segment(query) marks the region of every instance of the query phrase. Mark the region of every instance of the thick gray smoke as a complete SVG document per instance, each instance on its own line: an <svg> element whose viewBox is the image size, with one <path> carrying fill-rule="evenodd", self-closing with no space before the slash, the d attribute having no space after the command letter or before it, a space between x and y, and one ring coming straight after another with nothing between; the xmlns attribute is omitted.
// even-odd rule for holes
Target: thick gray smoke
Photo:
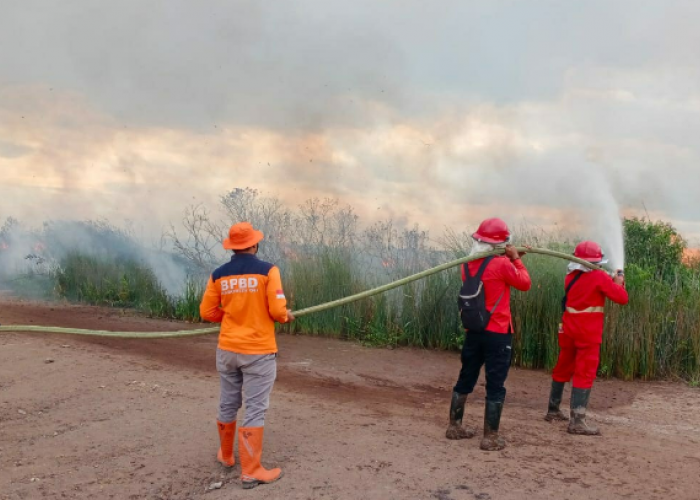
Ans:
<svg viewBox="0 0 700 500"><path fill-rule="evenodd" d="M107 219L119 225L128 219L151 240L180 218L186 205L200 202L216 211L218 196L237 186L258 187L294 207L306 198L332 196L354 206L367 223L391 218L408 226L416 222L438 236L444 227L468 229L482 218L496 215L548 227L566 227L582 237L599 240L619 263L618 216L644 213L673 222L692 242L700 242L699 200L700 70L700 35L693 22L700 14L700 3L677 0L661 3L643 0L630 9L627 2L455 2L327 2L263 3L243 0L207 2L114 2L97 7L93 2L0 2L0 217L12 215L36 225L47 219Z"/></svg>
<svg viewBox="0 0 700 500"><path fill-rule="evenodd" d="M500 169L493 175L485 175L486 179L467 191L475 202L491 205L495 198L498 202L493 210L515 226L520 221L534 220L552 232L563 232L571 238L593 240L602 245L613 269L624 268L624 252L622 216L611 181L604 168L599 165L586 162L571 155L565 154L555 158L550 165L539 158L528 159L515 156L511 159L508 166ZM528 214L521 215L519 207L536 208Z"/></svg>
<svg viewBox="0 0 700 500"><path fill-rule="evenodd" d="M189 263L170 252L144 245L123 229L111 225L105 222L51 221L38 228L26 227L17 221L9 219L0 230L0 279L9 282L23 276L45 275L50 276L61 267L65 257L71 254L78 254L111 261L131 261L142 265L152 270L155 276L168 293L177 297L182 291L191 268Z"/></svg>

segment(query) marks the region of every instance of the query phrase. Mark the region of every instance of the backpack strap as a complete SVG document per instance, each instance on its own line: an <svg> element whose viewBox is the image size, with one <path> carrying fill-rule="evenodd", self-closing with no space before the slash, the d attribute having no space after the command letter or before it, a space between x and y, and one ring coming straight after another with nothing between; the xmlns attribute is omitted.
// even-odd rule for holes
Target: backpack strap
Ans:
<svg viewBox="0 0 700 500"><path fill-rule="evenodd" d="M491 310L490 313L492 314L496 309L501 300L502 299L505 292L505 287L504 289L501 293L494 306ZM506 286L508 286L507 284Z"/></svg>
<svg viewBox="0 0 700 500"><path fill-rule="evenodd" d="M568 294L570 290L573 286L580 278L584 273L583 271L578 271L578 273L572 280L565 289L565 293L564 297L562 301L562 312L565 312L568 295Z"/></svg>
<svg viewBox="0 0 700 500"><path fill-rule="evenodd" d="M566 288L565 291L565 295L568 295L568 293L572 287L584 273L581 271L579 271L577 275L573 279Z"/></svg>
<svg viewBox="0 0 700 500"><path fill-rule="evenodd" d="M490 261L495 257L490 255L489 257L485 258L474 277L479 281L481 281L482 276L485 271L486 267ZM473 278L472 277L469 270L468 263L463 264L463 268L465 272L465 276L469 278Z"/></svg>

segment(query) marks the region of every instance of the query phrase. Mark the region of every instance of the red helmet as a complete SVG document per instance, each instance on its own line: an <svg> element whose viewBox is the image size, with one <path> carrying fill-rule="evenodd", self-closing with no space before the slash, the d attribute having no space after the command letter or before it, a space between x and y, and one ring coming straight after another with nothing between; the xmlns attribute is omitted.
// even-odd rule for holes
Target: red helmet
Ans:
<svg viewBox="0 0 700 500"><path fill-rule="evenodd" d="M505 222L498 218L490 218L492 219L487 219L482 222L477 230L472 236L472 237L478 241L495 244L508 242L510 239L510 232Z"/></svg>
<svg viewBox="0 0 700 500"><path fill-rule="evenodd" d="M594 263L599 263L603 261L604 255L600 246L596 243L592 241L583 241L577 245L574 252L574 256L587 261Z"/></svg>

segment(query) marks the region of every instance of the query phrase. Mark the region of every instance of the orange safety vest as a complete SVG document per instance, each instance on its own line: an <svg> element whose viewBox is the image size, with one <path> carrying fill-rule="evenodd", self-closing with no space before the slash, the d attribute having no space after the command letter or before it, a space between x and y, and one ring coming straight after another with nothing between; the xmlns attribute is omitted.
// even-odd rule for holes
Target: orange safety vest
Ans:
<svg viewBox="0 0 700 500"><path fill-rule="evenodd" d="M243 354L268 354L277 352L275 333L275 322L284 323L288 321L285 295L283 291L279 269L270 263L262 261L252 254L235 254L230 262L215 270L208 282L200 307L200 314L203 319L212 322L221 322L221 327L218 345L220 349Z"/></svg>

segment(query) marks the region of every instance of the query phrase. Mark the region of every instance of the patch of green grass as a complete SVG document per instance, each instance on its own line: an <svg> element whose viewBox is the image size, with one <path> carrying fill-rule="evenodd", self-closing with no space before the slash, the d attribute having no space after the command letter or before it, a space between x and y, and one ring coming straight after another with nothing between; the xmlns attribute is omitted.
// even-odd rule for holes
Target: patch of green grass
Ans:
<svg viewBox="0 0 700 500"><path fill-rule="evenodd" d="M96 305L133 308L155 317L179 319L189 321L200 321L199 306L205 283L190 276L185 284L183 293L174 297L166 292L151 269L143 263L130 259L103 257L83 254L79 252L71 252L61 259L51 277L54 293L58 296L69 300Z"/></svg>
<svg viewBox="0 0 700 500"><path fill-rule="evenodd" d="M684 242L668 224L631 219L624 224L628 252L626 274L630 303L623 307L608 303L599 375L625 379L642 378L680 377L697 386L700 377L700 263L690 266L682 264ZM459 269L452 269L384 294L300 318L286 329L291 332L339 337L377 346L407 346L459 350L464 338L457 311L456 298L461 282ZM374 252L353 244L321 243L300 246L278 261L290 306L297 310L335 300L414 273L463 255L465 250L459 235L452 234L453 249L440 251L422 244L398 247L387 244ZM95 256L72 252L61 258L52 274L17 277L15 287L36 294L48 289L60 297L93 304L135 308L153 316L199 321L199 305L205 282L194 277L186 281L183 293L173 297L166 292L151 269L137 260L115 256ZM512 307L514 323L514 364L521 367L551 369L556 362L558 353L557 335L567 262L529 254L524 259L533 281L532 289L525 293L512 290ZM569 241L548 240L546 234L539 232L523 239L536 245L570 253L573 246ZM405 241L420 237L414 230Z"/></svg>

